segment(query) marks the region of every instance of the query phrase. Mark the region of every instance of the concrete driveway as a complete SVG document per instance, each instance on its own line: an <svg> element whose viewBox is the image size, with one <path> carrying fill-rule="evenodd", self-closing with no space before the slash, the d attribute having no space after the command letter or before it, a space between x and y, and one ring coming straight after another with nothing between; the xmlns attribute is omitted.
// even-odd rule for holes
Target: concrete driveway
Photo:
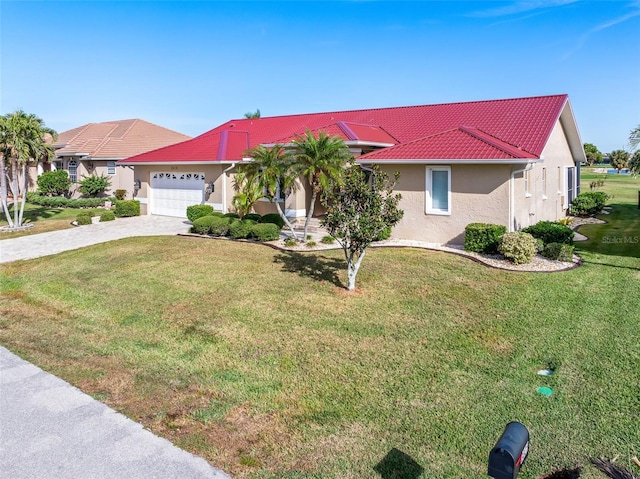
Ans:
<svg viewBox="0 0 640 479"><path fill-rule="evenodd" d="M190 227L190 222L184 218L145 215L136 217L120 218L112 221L80 226L68 229L8 239L3 239L0 233L0 263L4 263L50 255L87 246L133 236L144 236L175 235L181 233L187 233Z"/></svg>

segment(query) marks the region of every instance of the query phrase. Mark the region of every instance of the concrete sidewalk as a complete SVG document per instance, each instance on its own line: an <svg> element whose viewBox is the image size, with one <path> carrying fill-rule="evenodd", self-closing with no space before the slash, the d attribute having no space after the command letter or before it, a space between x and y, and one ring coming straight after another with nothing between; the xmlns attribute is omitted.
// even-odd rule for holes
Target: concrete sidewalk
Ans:
<svg viewBox="0 0 640 479"><path fill-rule="evenodd" d="M146 215L126 218L119 218L114 221L85 225L67 229L8 239L4 239L0 234L0 263L36 258L127 237L138 236L174 235L188 232L191 224L184 218Z"/></svg>
<svg viewBox="0 0 640 479"><path fill-rule="evenodd" d="M174 446L167 440L157 437L137 423L116 412L60 379L21 359L0 346L0 477L15 479L47 479L51 478L78 479L124 478L128 479L167 478L193 479L198 478L230 478L226 474L214 468L206 461Z"/></svg>

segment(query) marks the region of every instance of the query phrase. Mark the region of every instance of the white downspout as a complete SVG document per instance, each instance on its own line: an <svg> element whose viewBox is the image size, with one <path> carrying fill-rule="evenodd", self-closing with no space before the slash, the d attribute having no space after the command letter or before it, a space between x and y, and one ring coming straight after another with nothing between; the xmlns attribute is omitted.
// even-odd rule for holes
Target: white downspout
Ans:
<svg viewBox="0 0 640 479"><path fill-rule="evenodd" d="M228 206L226 199L227 195L226 180L226 173L230 171L235 167L236 163L232 163L231 166L226 169L223 170L223 196L223 212L226 213L228 212Z"/></svg>
<svg viewBox="0 0 640 479"><path fill-rule="evenodd" d="M527 163L526 167L518 170L512 171L510 177L510 187L509 210L509 221L508 232L514 232L514 224L515 216L514 218L515 202L515 175L521 173L532 170L536 163Z"/></svg>

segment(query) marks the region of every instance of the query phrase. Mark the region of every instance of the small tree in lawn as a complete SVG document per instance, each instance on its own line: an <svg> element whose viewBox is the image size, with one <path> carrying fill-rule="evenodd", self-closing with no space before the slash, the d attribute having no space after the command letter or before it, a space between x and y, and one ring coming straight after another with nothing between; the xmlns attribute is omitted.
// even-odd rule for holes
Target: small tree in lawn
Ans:
<svg viewBox="0 0 640 479"><path fill-rule="evenodd" d="M291 232L293 237L297 242L298 238L292 224L286 216L280 205L280 200L295 189L297 175L292 167L291 159L285 155L284 147L277 144L270 148L260 145L244 153L254 160L238 166L238 172L246 176L246 181L256 182L262 191L262 195L275 205L278 213Z"/></svg>
<svg viewBox="0 0 640 479"><path fill-rule="evenodd" d="M629 153L623 150L616 150L611 152L609 156L610 160L610 163L613 168L617 169L619 174L622 169L628 166Z"/></svg>
<svg viewBox="0 0 640 479"><path fill-rule="evenodd" d="M322 192L321 202L327 209L327 214L321 223L337 241L343 249L347 264L348 290L354 291L357 273L369 245L380 237L386 229L395 226L401 219L404 212L397 207L402 195L393 193L393 188L399 176L396 172L393 181L389 180L388 175L380 171L379 167L374 167L370 179L359 166L352 164L345 170L341 182L334 180L329 187Z"/></svg>

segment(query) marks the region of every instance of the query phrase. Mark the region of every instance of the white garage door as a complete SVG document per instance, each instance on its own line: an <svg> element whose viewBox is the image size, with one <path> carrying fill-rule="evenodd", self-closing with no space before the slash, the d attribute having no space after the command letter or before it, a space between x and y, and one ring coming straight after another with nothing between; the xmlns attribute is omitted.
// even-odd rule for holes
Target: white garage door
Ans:
<svg viewBox="0 0 640 479"><path fill-rule="evenodd" d="M152 171L150 183L150 214L179 217L186 217L186 208L189 206L202 203L204 199L204 173L153 172Z"/></svg>

